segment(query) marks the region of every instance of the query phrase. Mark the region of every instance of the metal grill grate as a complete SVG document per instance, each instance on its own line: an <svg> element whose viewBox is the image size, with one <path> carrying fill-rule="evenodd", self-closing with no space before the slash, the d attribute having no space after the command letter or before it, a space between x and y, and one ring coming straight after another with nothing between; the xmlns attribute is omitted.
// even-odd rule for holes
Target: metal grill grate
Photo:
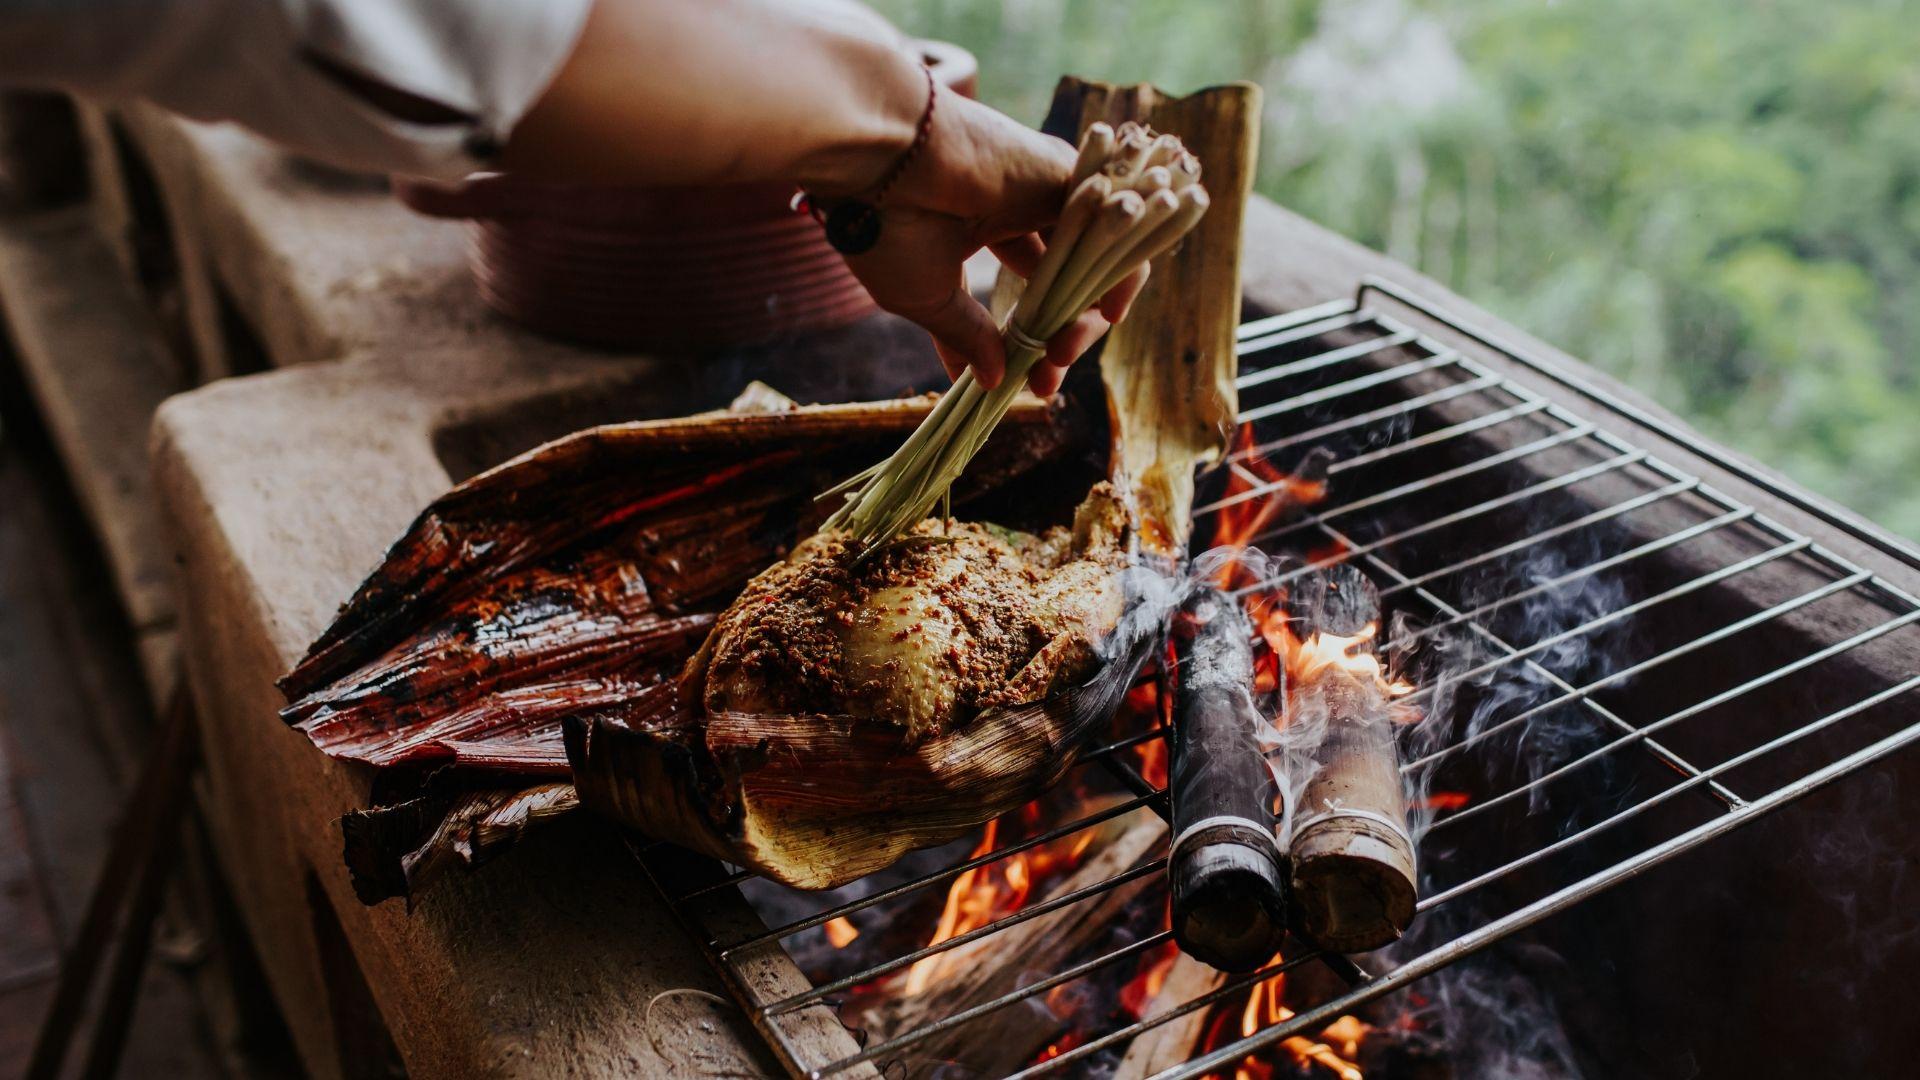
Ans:
<svg viewBox="0 0 1920 1080"><path fill-rule="evenodd" d="M1261 547L1361 561L1390 606L1418 617L1396 644L1416 650L1446 640L1474 648L1451 677L1469 684L1513 679L1531 695L1445 742L1410 753L1406 768L1488 773L1477 756L1545 717L1579 713L1591 738L1504 788L1437 817L1423 840L1424 912L1499 891L1505 911L1448 922L1459 930L1380 975L1304 949L1142 1022L1118 1023L1015 1075L1076 1075L1086 1060L1308 962L1326 963L1348 988L1328 1001L1164 1072L1163 1077L1200 1077L1342 1016L1920 739L1909 703L1892 701L1920 685L1911 665L1867 663L1872 648L1915 648L1920 601L1899 586L1435 336L1456 333L1595 404L1599 412L1654 432L1857 541L1920 568L1920 553L1770 480L1630 404L1382 282L1366 282L1353 298L1250 323L1241 329L1243 445L1227 461L1240 490L1205 499L1195 515L1204 521L1281 490L1250 466L1323 445L1343 451L1329 470L1333 499L1258 537ZM1102 768L1121 780L1131 796L998 849L904 878L767 928L740 896L744 876L660 844L640 854L785 1066L797 1076L866 1075L925 1040L1080 979L1130 963L1169 940L1163 930L1042 974L999 997L860 1047L830 1010L853 987L1164 870L1164 850L1100 884L1048 899L938 945L914 948L813 987L790 962L781 945L843 917L946 886L963 873L1131 814L1165 813L1165 798L1127 765L1128 750L1161 734L1152 728L1090 751L1077 768ZM1486 823L1579 773L1615 768L1634 750L1660 779L1608 795L1541 842L1503 851ZM1603 581L1633 581L1539 637L1516 636L1515 614ZM1640 649L1607 659L1565 663L1567 648L1633 625ZM1513 567L1558 544L1589 556L1546 573L1517 574ZM1686 725L1729 704L1768 716L1766 723ZM1446 857L1478 821L1482 866ZM1865 734L1835 751L1836 734L1855 727ZM1784 658L1754 636L1795 643ZM1653 677L1664 693L1633 693Z"/></svg>

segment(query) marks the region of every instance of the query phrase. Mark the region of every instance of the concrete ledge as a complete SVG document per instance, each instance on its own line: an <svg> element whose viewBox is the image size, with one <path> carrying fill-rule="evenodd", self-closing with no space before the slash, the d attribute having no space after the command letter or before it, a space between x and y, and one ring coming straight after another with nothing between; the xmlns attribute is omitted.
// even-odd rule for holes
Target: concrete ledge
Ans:
<svg viewBox="0 0 1920 1080"><path fill-rule="evenodd" d="M146 431L156 407L178 387L169 374L170 362L156 325L93 230L86 208L81 207L34 216L0 218L0 311L32 391L82 503L99 537L134 630L142 633L166 628L172 621L171 573L148 486Z"/></svg>
<svg viewBox="0 0 1920 1080"><path fill-rule="evenodd" d="M415 512L448 483L430 439L435 425L487 402L592 388L601 393L630 370L478 367L447 358L323 365L233 380L175 398L160 411L154 445L156 477L180 556L190 674L203 717L209 814L217 848L303 1058L315 1076L352 1075L351 1047L365 1045L340 1003L338 965L321 962L334 920L411 1076L679 1075L696 1063L665 1058L654 1049L648 1005L663 991L684 988L720 992L719 981L611 831L583 818L477 872L443 882L410 913L398 901L367 909L354 898L341 860L337 816L367 801L368 775L325 758L278 718L274 684ZM751 1075L766 1069L750 1024L727 1008L707 1065Z"/></svg>

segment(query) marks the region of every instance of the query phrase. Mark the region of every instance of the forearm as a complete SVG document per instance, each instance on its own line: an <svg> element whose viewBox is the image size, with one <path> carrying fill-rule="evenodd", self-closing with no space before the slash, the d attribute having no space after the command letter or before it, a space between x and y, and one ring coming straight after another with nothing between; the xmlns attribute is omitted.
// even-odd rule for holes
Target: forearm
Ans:
<svg viewBox="0 0 1920 1080"><path fill-rule="evenodd" d="M852 193L874 182L911 143L926 101L926 80L898 32L862 6L830 0L598 0L571 57L510 137L503 165L519 175L653 185L784 179L815 189Z"/></svg>

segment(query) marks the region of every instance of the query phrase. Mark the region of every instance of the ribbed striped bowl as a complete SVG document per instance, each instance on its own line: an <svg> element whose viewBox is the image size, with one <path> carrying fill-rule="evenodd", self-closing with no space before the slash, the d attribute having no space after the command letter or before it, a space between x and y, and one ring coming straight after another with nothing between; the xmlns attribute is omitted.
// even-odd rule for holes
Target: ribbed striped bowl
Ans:
<svg viewBox="0 0 1920 1080"><path fill-rule="evenodd" d="M423 214L471 220L470 266L481 296L493 310L543 333L575 341L622 348L680 349L764 341L845 325L875 311L874 303L810 217L791 211L792 186L783 183L691 188L632 188L534 183L499 174L477 174L451 188L395 178L394 191L404 203ZM938 79L954 90L972 97L977 85L977 63L967 51L945 43L921 42L919 47Z"/></svg>

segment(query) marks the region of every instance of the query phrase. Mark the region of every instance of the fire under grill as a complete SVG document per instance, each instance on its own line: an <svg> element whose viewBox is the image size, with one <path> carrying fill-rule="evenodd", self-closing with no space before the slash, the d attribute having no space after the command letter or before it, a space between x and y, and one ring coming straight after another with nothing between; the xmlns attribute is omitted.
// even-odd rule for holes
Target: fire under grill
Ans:
<svg viewBox="0 0 1920 1080"><path fill-rule="evenodd" d="M1362 961L1292 946L1252 974L1169 980L1174 945L1165 923L1166 830L1129 828L1167 815L1160 696L1151 678L1135 691L1109 740L1084 755L1061 790L971 841L911 857L892 870L827 894L796 894L665 844L637 852L782 1063L795 1077L930 1075L1358 1075L1395 1073L1392 1056L1358 1047L1366 1030L1384 1044L1461 1021L1422 1013L1421 984L1537 925L1920 739L1912 708L1920 600L1887 578L1620 434L1650 431L1868 548L1917 568L1920 554L1812 503L1632 405L1385 283L1369 281L1351 298L1245 324L1240 334L1242 431L1227 464L1202 482L1195 542L1203 547L1238 529L1260 549L1293 557L1270 587L1312 562L1353 562L1373 580L1390 615L1381 650L1416 683L1425 719L1400 731L1403 771L1416 778L1422 900L1408 939ZM1589 1012L1661 979L1660 963L1698 967L1655 935L1623 932L1618 914L1556 941L1570 970L1603 953L1607 936L1645 938L1613 958L1637 971L1568 990L1560 1014ZM1568 1040L1587 1065L1607 1057L1580 1044L1609 1038L1607 1022L1573 1019ZM984 878L1023 896L955 921ZM1298 474L1324 468L1325 500L1298 506ZM1038 876L1097 838L1107 846L1039 887ZM969 994L941 993L964 968ZM1429 1035L1443 1044L1475 1036L1450 1029ZM984 1065L954 1047L992 1047ZM1009 1033L1038 1027L1040 1046Z"/></svg>

